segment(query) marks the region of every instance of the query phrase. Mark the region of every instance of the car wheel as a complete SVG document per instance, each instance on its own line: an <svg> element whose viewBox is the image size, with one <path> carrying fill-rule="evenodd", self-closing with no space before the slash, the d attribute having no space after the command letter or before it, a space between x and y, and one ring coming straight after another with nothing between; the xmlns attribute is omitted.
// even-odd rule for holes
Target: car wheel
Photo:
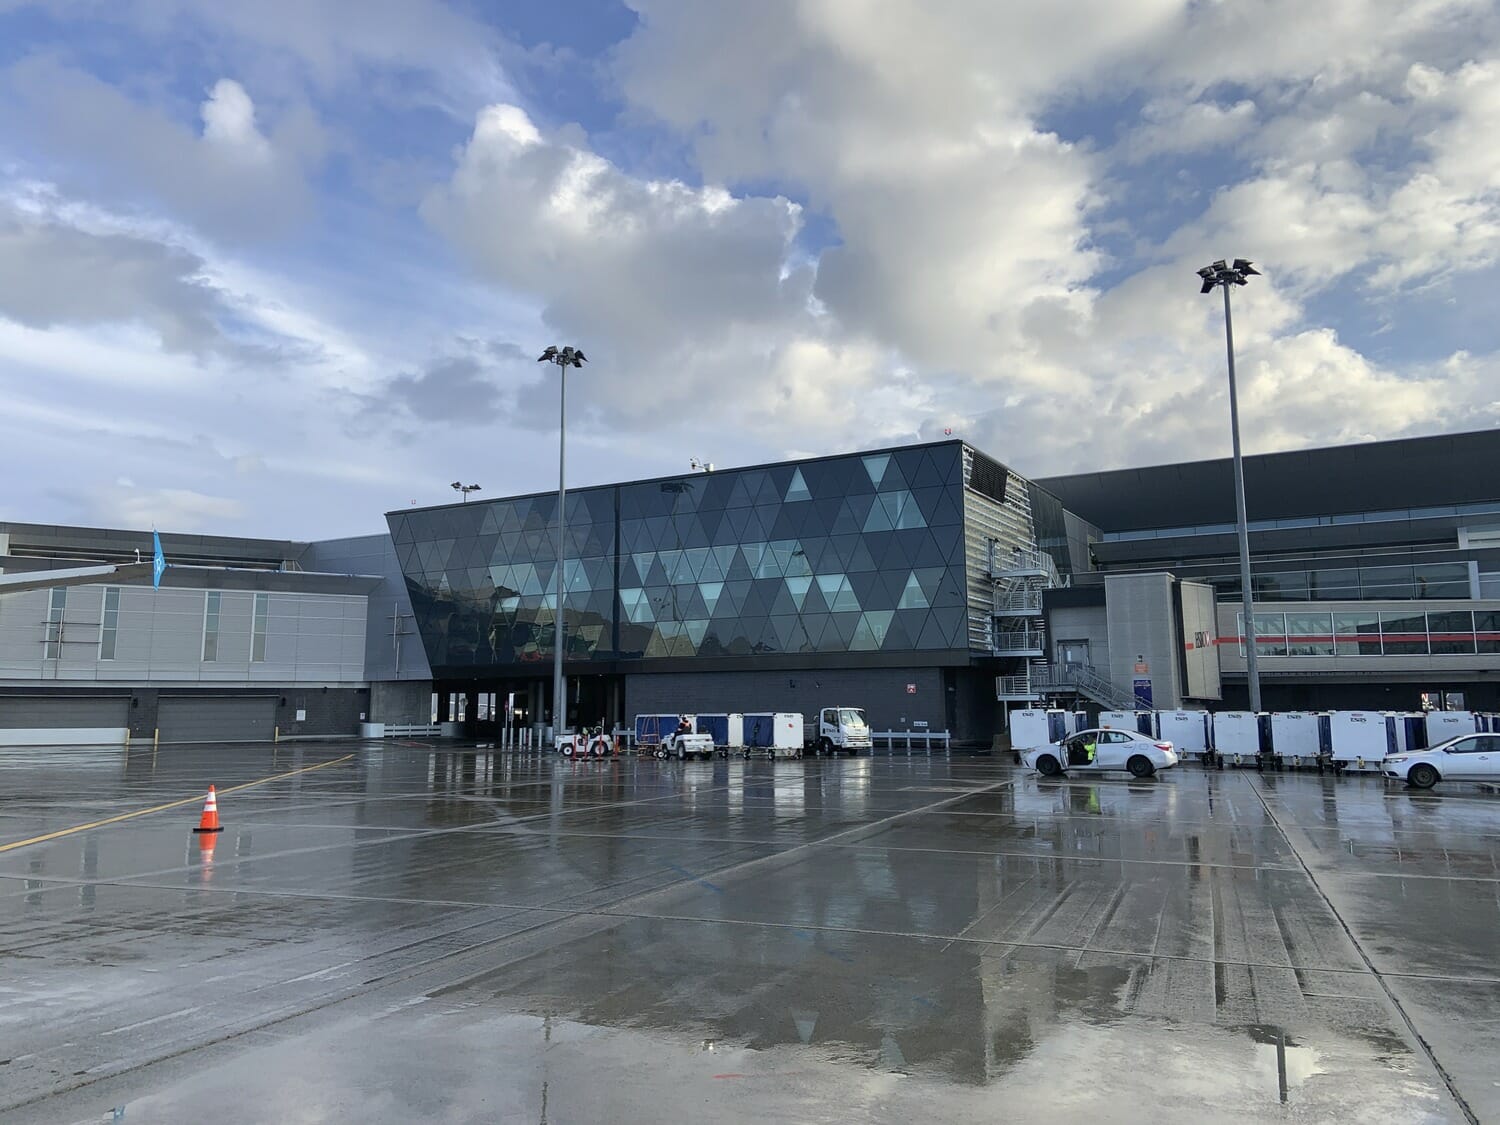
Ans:
<svg viewBox="0 0 1500 1125"><path fill-rule="evenodd" d="M1408 783L1418 789L1430 789L1441 779L1438 772L1432 765L1425 763L1419 763L1411 768L1407 777Z"/></svg>
<svg viewBox="0 0 1500 1125"><path fill-rule="evenodd" d="M1127 769L1135 778L1146 778L1152 776L1155 771L1155 766L1146 756L1138 754L1131 757L1127 763Z"/></svg>
<svg viewBox="0 0 1500 1125"><path fill-rule="evenodd" d="M824 737L819 744L819 754L825 756L832 756L834 751L831 741Z"/></svg>
<svg viewBox="0 0 1500 1125"><path fill-rule="evenodd" d="M664 747L659 747L656 752L656 757L660 760L665 760L668 756L668 750Z"/></svg>
<svg viewBox="0 0 1500 1125"><path fill-rule="evenodd" d="M1049 754L1039 758L1036 764L1036 768L1043 776L1052 777L1059 776L1063 771L1062 766L1057 758Z"/></svg>
<svg viewBox="0 0 1500 1125"><path fill-rule="evenodd" d="M572 758L574 754L574 748L572 742L565 742L561 748L561 752L564 757Z"/></svg>

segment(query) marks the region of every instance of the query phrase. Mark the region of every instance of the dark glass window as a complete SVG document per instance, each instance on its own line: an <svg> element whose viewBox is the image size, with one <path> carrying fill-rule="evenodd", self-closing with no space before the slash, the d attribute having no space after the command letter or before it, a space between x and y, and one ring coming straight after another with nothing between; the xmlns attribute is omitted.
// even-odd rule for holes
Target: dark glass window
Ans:
<svg viewBox="0 0 1500 1125"><path fill-rule="evenodd" d="M1307 572L1303 570L1281 572L1259 573L1252 574L1252 585L1256 601L1299 601L1308 600L1308 583Z"/></svg>
<svg viewBox="0 0 1500 1125"><path fill-rule="evenodd" d="M1449 655L1472 654L1476 652L1475 644L1473 614L1466 610L1427 614L1431 651L1435 655Z"/></svg>
<svg viewBox="0 0 1500 1125"><path fill-rule="evenodd" d="M1420 598L1450 598L1465 599L1470 597L1469 568L1467 563L1420 564L1414 568L1416 596Z"/></svg>
<svg viewBox="0 0 1500 1125"><path fill-rule="evenodd" d="M1380 623L1378 614L1372 613L1337 613L1333 614L1336 650L1338 655L1381 655Z"/></svg>
<svg viewBox="0 0 1500 1125"><path fill-rule="evenodd" d="M1425 614L1381 613L1382 651L1387 655L1410 655L1427 654L1429 650Z"/></svg>
<svg viewBox="0 0 1500 1125"><path fill-rule="evenodd" d="M1286 620L1284 613L1254 613L1257 654L1261 656L1287 656ZM1243 636L1243 614L1236 616ZM1242 639L1241 645L1242 651L1244 646Z"/></svg>
<svg viewBox="0 0 1500 1125"><path fill-rule="evenodd" d="M1288 654L1294 656L1329 656L1335 653L1334 639L1331 613L1287 613L1286 619Z"/></svg>
<svg viewBox="0 0 1500 1125"><path fill-rule="evenodd" d="M1309 596L1314 600L1357 600L1360 596L1360 581L1358 568L1332 568L1330 569L1315 569L1308 572Z"/></svg>
<svg viewBox="0 0 1500 1125"><path fill-rule="evenodd" d="M1474 615L1477 646L1477 652L1481 654L1500 654L1500 612L1486 611L1476 611Z"/></svg>

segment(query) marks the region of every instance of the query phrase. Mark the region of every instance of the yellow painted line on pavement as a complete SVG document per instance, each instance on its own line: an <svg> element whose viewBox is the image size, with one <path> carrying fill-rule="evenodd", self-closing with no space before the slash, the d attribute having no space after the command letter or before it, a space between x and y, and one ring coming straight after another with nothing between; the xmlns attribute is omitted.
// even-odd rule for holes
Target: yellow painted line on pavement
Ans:
<svg viewBox="0 0 1500 1125"><path fill-rule="evenodd" d="M198 795L111 817L0 845L0 853L57 839L81 832L196 803L205 797ZM217 791L219 795L228 794L350 761L355 755L350 754L334 760L285 772Z"/></svg>

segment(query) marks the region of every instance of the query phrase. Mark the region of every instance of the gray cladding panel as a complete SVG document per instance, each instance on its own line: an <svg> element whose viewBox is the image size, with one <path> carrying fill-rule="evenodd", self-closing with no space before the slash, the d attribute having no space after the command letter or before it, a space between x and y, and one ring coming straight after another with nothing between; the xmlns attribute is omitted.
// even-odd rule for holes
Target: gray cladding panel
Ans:
<svg viewBox="0 0 1500 1125"><path fill-rule="evenodd" d="M168 743L193 742L270 741L274 735L277 698L161 698L158 710L158 726L161 741Z"/></svg>
<svg viewBox="0 0 1500 1125"><path fill-rule="evenodd" d="M128 725L129 699L125 697L96 698L17 696L0 696L0 729L124 728Z"/></svg>
<svg viewBox="0 0 1500 1125"><path fill-rule="evenodd" d="M364 658L366 620L364 595L270 591L265 660L251 662L254 592L230 589L221 593L217 659L204 662L205 591L197 589L122 587L114 660L98 659L104 586L82 586L69 589L65 608L62 658L49 661L43 653L49 594L46 590L0 595L0 681L84 680L155 682L210 681L359 682L365 679Z"/></svg>

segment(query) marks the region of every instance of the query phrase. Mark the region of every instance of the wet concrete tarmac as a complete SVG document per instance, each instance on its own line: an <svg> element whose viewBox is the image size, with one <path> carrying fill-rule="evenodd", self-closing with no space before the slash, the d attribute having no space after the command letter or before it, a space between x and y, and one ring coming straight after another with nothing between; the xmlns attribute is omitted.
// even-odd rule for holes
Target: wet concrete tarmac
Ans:
<svg viewBox="0 0 1500 1125"><path fill-rule="evenodd" d="M20 1121L268 1121L1072 1121L1500 1121L1500 862L1500 794L1459 785L1421 796L1371 778L1178 770L1158 780L1040 780L999 758L898 756L832 761L596 764L414 746L342 744L121 751L0 751L0 1119ZM225 830L206 852L191 832L207 783L218 784ZM189 803L42 840L37 838L182 799Z"/></svg>

